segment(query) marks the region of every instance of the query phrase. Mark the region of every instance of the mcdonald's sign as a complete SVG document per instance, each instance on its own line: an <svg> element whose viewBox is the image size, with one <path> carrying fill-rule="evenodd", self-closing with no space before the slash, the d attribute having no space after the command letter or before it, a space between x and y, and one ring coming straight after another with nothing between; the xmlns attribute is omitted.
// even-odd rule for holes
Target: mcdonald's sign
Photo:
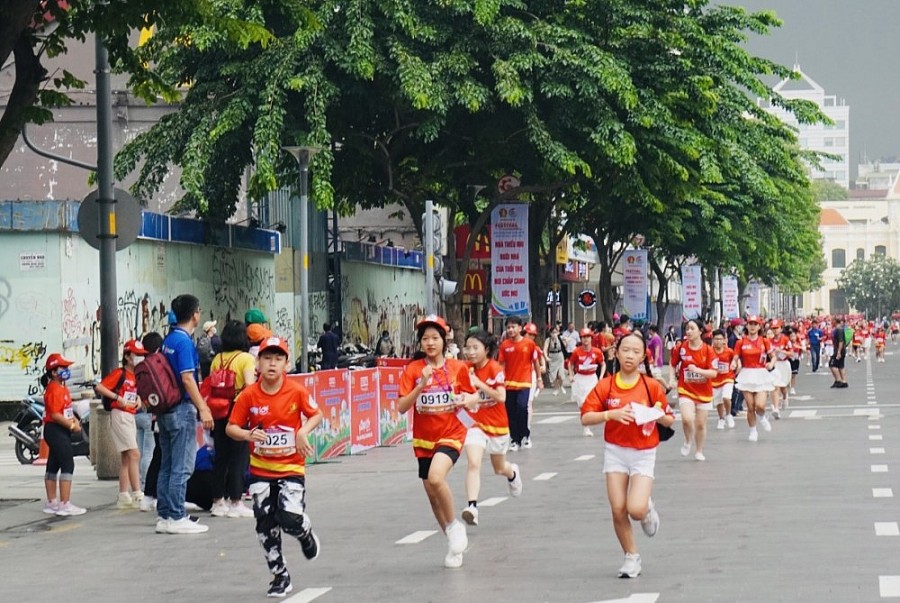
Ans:
<svg viewBox="0 0 900 603"><path fill-rule="evenodd" d="M490 259L491 255L489 227L485 227L477 237L471 254L470 259ZM468 242L471 235L471 226L467 224L463 224L454 229L456 256L457 259L463 259Z"/></svg>
<svg viewBox="0 0 900 603"><path fill-rule="evenodd" d="M467 271L463 280L463 295L480 296L485 294L486 289L485 285L487 278L486 270L477 269Z"/></svg>

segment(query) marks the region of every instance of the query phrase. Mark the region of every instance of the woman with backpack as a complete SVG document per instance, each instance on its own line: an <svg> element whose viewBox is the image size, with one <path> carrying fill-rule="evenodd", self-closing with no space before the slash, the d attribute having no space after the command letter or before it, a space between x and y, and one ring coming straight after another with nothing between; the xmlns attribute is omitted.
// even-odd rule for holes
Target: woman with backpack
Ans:
<svg viewBox="0 0 900 603"><path fill-rule="evenodd" d="M134 370L138 359L146 355L146 351L140 341L132 339L126 342L123 347L122 366L108 374L94 389L103 401L103 408L110 412L110 427L113 443L120 454L119 483L119 491L116 508L125 509L140 507L143 497L140 475L140 464L141 456L137 440L137 429L135 416L141 406L141 401L138 395Z"/></svg>
<svg viewBox="0 0 900 603"><path fill-rule="evenodd" d="M224 413L214 417L213 439L215 451L212 488L213 502L211 512L212 516L233 518L253 517L253 511L241 502L245 477L249 464L249 448L247 442L239 442L227 436L225 431L234 399L244 388L256 382L256 360L249 352L249 344L246 324L240 321L232 320L227 322L221 333L222 351L213 358L210 368L211 399L217 396L226 396L227 402Z"/></svg>
<svg viewBox="0 0 900 603"><path fill-rule="evenodd" d="M554 395L559 395L560 391L565 395L565 375L566 375L564 350L565 348L561 338L558 325L553 327L544 342L544 352L545 356L548 360L548 365L547 378L549 383L555 387Z"/></svg>

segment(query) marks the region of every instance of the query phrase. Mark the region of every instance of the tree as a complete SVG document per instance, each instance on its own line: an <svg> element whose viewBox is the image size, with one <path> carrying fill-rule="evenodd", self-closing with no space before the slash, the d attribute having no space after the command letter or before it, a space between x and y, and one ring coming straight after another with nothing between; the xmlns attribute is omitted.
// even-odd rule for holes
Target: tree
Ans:
<svg viewBox="0 0 900 603"><path fill-rule="evenodd" d="M812 189L814 197L817 202L837 200L847 200L849 197L849 192L842 186L832 181L817 179L812 182Z"/></svg>
<svg viewBox="0 0 900 603"><path fill-rule="evenodd" d="M843 271L837 282L839 288L845 292L848 303L858 311L872 317L878 317L889 315L900 309L900 265L896 260L880 255L875 255L866 260L856 260Z"/></svg>

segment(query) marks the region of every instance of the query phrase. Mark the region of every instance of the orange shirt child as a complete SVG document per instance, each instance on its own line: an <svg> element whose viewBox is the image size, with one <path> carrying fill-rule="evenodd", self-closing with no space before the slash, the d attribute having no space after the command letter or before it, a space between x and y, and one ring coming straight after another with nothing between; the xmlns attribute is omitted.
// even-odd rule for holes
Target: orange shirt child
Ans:
<svg viewBox="0 0 900 603"><path fill-rule="evenodd" d="M604 357L602 351L596 347L592 347L589 351L584 349L583 346L578 346L572 353L569 358L569 362L576 374L589 375L594 375L602 362Z"/></svg>
<svg viewBox="0 0 900 603"><path fill-rule="evenodd" d="M538 352L539 348L534 341L527 337L523 337L519 342L508 339L504 340L500 345L498 361L503 365L507 390L521 390L532 389L532 374L535 360L539 359Z"/></svg>
<svg viewBox="0 0 900 603"><path fill-rule="evenodd" d="M673 413L667 402L664 389L657 380L643 376L633 385L629 387L621 383L620 374L603 378L587 396L581 410L582 415L588 412L600 412L622 408L633 402L639 404L656 407L669 415ZM640 426L635 423L624 424L617 421L607 421L604 425L605 442L615 445L640 450L655 448L659 443L655 420Z"/></svg>
<svg viewBox="0 0 900 603"><path fill-rule="evenodd" d="M488 436L500 436L509 434L509 421L504 403L488 397L484 392L478 390L479 401L477 411L470 413L479 428ZM474 368L475 376L491 388L505 386L505 378L503 370L498 362L491 359L481 368Z"/></svg>
<svg viewBox="0 0 900 603"><path fill-rule="evenodd" d="M772 347L775 351L775 357L777 361L782 361L791 359L793 354L793 347L788 337L782 334L774 337L771 341Z"/></svg>
<svg viewBox="0 0 900 603"><path fill-rule="evenodd" d="M113 371L102 380L101 384L111 391L129 402L138 400L136 385L136 379L134 373L121 367ZM137 414L138 406L127 406L120 404L117 400L112 402L112 409L116 409L133 414ZM121 386L118 390L114 390L122 377L123 371L125 375Z"/></svg>
<svg viewBox="0 0 900 603"><path fill-rule="evenodd" d="M53 413L58 413L63 415L67 419L75 418L70 393L67 387L54 380L48 383L44 393L44 410L43 423L46 424L55 422L52 417Z"/></svg>
<svg viewBox="0 0 900 603"><path fill-rule="evenodd" d="M768 356L772 349L771 343L765 337L759 336L755 341L745 337L737 341L734 348L735 354L740 360L743 368L753 369L758 368L765 368L768 361Z"/></svg>
<svg viewBox="0 0 900 603"><path fill-rule="evenodd" d="M707 344L703 343L699 349L695 350L691 349L687 341L682 341L673 351L671 359L671 366L678 371L678 391L679 395L699 403L711 402L713 395L713 386L711 380L700 374L689 370L689 365L694 365L700 369L718 369L714 364L716 356L712 348Z"/></svg>
<svg viewBox="0 0 900 603"><path fill-rule="evenodd" d="M721 387L727 383L735 383L735 376L734 371L730 368L735 354L732 349L725 347L721 352L717 353L713 350L715 357L714 364L718 374L712 381L712 387L715 388Z"/></svg>

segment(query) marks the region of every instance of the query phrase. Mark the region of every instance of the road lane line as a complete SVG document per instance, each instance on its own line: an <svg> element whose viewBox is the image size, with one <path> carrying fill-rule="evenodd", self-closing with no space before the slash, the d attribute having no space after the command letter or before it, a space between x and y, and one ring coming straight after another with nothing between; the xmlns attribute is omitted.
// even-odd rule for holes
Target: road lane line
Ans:
<svg viewBox="0 0 900 603"><path fill-rule="evenodd" d="M893 496L892 488L873 488L872 491L873 497L878 498L892 498Z"/></svg>
<svg viewBox="0 0 900 603"><path fill-rule="evenodd" d="M869 425L868 428L870 430L880 430L882 426L878 425Z"/></svg>
<svg viewBox="0 0 900 603"><path fill-rule="evenodd" d="M897 522L875 522L874 525L876 536L900 536L900 529Z"/></svg>
<svg viewBox="0 0 900 603"><path fill-rule="evenodd" d="M406 536L395 542L395 544L415 544L420 542L433 535L439 532L435 530L420 530Z"/></svg>
<svg viewBox="0 0 900 603"><path fill-rule="evenodd" d="M331 591L333 587L318 587L314 588L307 588L301 591L297 594L285 600L285 603L309 603L321 596Z"/></svg>
<svg viewBox="0 0 900 603"><path fill-rule="evenodd" d="M880 434L870 434L869 436L869 440L872 441L879 441L883 440L883 436Z"/></svg>
<svg viewBox="0 0 900 603"><path fill-rule="evenodd" d="M485 500L478 503L478 506L484 507L488 507L495 506L507 500L509 497L492 497L494 498L489 498Z"/></svg>
<svg viewBox="0 0 900 603"><path fill-rule="evenodd" d="M871 467L871 473L888 473L888 464L872 464Z"/></svg>
<svg viewBox="0 0 900 603"><path fill-rule="evenodd" d="M792 410L789 414L789 418L799 418L808 419L816 417L818 410Z"/></svg>
<svg viewBox="0 0 900 603"><path fill-rule="evenodd" d="M869 448L870 454L876 455L874 454L885 454L885 448Z"/></svg>
<svg viewBox="0 0 900 603"><path fill-rule="evenodd" d="M547 481L559 474L556 472L548 472L546 473L542 473L534 477L532 481Z"/></svg>
<svg viewBox="0 0 900 603"><path fill-rule="evenodd" d="M895 576L879 576L879 590L881 598L896 597L900 597L900 576L893 575Z"/></svg>
<svg viewBox="0 0 900 603"><path fill-rule="evenodd" d="M543 419L537 422L539 424L558 424L570 421L576 418L575 416L553 416Z"/></svg>
<svg viewBox="0 0 900 603"><path fill-rule="evenodd" d="M586 454L575 458L574 460L577 461L587 461L595 458L595 455L591 454Z"/></svg>

